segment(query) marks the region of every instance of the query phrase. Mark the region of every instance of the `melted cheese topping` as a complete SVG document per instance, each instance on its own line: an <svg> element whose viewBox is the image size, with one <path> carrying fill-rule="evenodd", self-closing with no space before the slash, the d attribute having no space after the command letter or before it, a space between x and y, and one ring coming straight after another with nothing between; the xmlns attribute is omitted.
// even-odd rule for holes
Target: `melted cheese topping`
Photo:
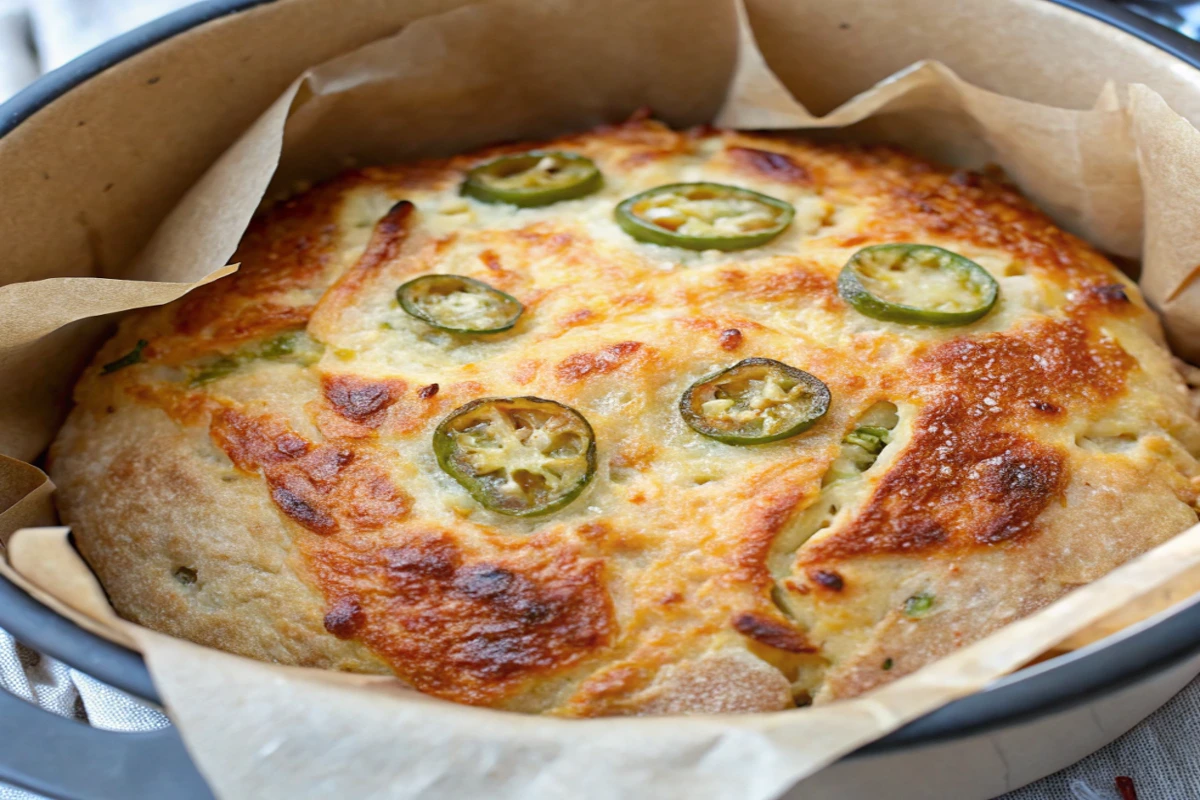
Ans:
<svg viewBox="0 0 1200 800"><path fill-rule="evenodd" d="M633 213L654 225L685 236L708 237L737 236L769 229L779 224L780 210L760 201L735 195L714 195L707 191L700 193L682 190L654 195L633 206Z"/></svg>
<svg viewBox="0 0 1200 800"><path fill-rule="evenodd" d="M488 173L483 179L487 187L504 190L535 190L570 186L590 174L590 166L549 154L542 157L531 166L525 169L518 169L508 172L498 169Z"/></svg>
<svg viewBox="0 0 1200 800"><path fill-rule="evenodd" d="M273 208L254 223L236 256L240 272L166 307L130 316L80 384L77 407L56 449L55 476L77 536L123 613L165 629L274 660L390 671L423 691L462 702L571 716L688 710L760 710L853 694L911 670L1120 563L1193 520L1200 433L1155 324L1134 286L1093 249L1059 230L1006 185L934 166L886 147L848 147L718 131L673 132L653 122L637 121L535 145L593 158L605 177L602 190L583 198L525 210L461 198L457 189L468 169L518 147L351 173ZM578 410L596 431L597 471L581 497L546 518L520 519L489 512L438 466L430 441L438 421L472 399L519 396L547 397ZM993 313L966 328L929 329L869 320L844 304L835 289L839 269L863 245L913 241L944 247L982 264L1002 287ZM776 443L739 448L703 437L682 422L677 402L693 382L751 356L775 359L818 376L833 393L829 412L809 432ZM696 252L634 242L612 219L617 202L659 185L697 181L731 184L780 198L798 209L790 227L766 245L741 252ZM432 329L397 307L396 287L431 272L471 276L517 298L527 309L516 328L500 334L462 336ZM250 541L267 531L286 539L297 594L234 604L200 541ZM144 455L144 470L209 475L235 495L246 531L213 526L199 491L176 499L163 484L142 485L116 456L150 425L169 425L175 444ZM186 587L148 558L108 560L128 545L116 525L141 523L192 532L171 544L171 559L195 572ZM195 385L189 379L204 366L301 329L317 344L319 359L237 358L237 368ZM1132 483L1153 499L1155 525L1105 529L1094 510ZM227 633L262 619L300 619L303 603L319 604L324 631L297 627L271 650ZM692 213L679 229L744 230L760 211L739 206ZM933 274L896 291L953 306L959 287ZM872 461L843 442L860 425L890 428L889 442ZM146 339L142 363L105 376L98 369ZM906 600L923 592L937 598L920 621L903 617ZM169 617L141 601L147 594L172 598ZM127 500L140 510L124 518L103 505ZM718 399L705 413L728 413Z"/></svg>
<svg viewBox="0 0 1200 800"><path fill-rule="evenodd" d="M887 258L861 258L858 264L859 277L864 287L875 296L888 302L934 311L961 312L979 308L982 303L982 290L968 273L943 267L938 258L919 259L910 257L902 266Z"/></svg>
<svg viewBox="0 0 1200 800"><path fill-rule="evenodd" d="M406 309L433 322L437 326L458 331L489 331L511 324L519 308L508 298L481 285L446 279L437 278L429 282L419 281L417 286L410 286L408 299L412 306Z"/></svg>

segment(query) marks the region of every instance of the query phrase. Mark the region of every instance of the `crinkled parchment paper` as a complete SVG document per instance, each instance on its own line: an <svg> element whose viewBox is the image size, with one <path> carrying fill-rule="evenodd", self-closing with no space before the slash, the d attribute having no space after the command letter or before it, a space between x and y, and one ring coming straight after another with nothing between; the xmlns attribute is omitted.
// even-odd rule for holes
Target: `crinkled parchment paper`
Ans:
<svg viewBox="0 0 1200 800"><path fill-rule="evenodd" d="M706 121L742 128L840 128L837 136L895 140L931 157L969 167L995 161L1061 224L1116 255L1143 258L1142 287L1163 314L1177 353L1200 357L1200 291L1190 284L1200 255L1200 134L1146 86L1107 85L1089 110L1059 109L1002 96L972 86L938 63L918 62L820 118L799 106L759 53L743 10L727 0L652 0L509 2L431 3L428 15L400 31L310 70L276 100L179 203L122 278L56 277L0 287L0 453L0 535L8 539L8 562L0 570L82 625L143 651L152 674L198 765L220 797L321 797L664 798L769 798L853 749L988 683L1147 593L1178 599L1170 582L1200 564L1200 526L979 643L856 700L772 714L715 717L567 720L528 717L451 704L417 694L393 680L261 664L147 631L117 618L54 520L47 479L28 463L47 443L63 410L37 391L49 378L76 369L109 314L171 300L230 271L225 264L263 195L298 178L322 178L349 165L452 152L498 139L534 137L621 118L645 104L676 125Z"/></svg>

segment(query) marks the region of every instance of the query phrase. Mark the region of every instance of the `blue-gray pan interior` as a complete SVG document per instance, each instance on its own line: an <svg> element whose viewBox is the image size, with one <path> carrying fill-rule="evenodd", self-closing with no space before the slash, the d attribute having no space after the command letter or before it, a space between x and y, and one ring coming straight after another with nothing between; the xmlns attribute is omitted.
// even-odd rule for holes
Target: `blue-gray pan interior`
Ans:
<svg viewBox="0 0 1200 800"><path fill-rule="evenodd" d="M169 797L178 800L209 800L213 796L187 754L175 727L147 733L120 733L104 731L54 715L0 689L0 781L63 800L126 800L130 798ZM907 725L855 754L863 755L919 745L1017 723L1079 704L1146 678L1200 652L1200 602L1103 650L1086 648L1003 679L982 692L957 701ZM75 626L0 576L0 626L28 646L139 697L156 702L160 700L140 655ZM193 27L274 0L208 0L183 9L119 37L48 74L0 106L0 136L4 136L44 106L91 77L153 45ZM1200 68L1200 44L1104 0L1048 0L1104 21Z"/></svg>

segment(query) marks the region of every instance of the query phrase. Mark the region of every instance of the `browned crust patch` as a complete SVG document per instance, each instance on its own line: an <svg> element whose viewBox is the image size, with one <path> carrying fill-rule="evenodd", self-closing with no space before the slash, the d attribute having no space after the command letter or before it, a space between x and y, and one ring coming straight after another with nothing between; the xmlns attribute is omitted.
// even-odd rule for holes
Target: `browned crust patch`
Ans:
<svg viewBox="0 0 1200 800"><path fill-rule="evenodd" d="M847 558L860 555L997 544L1031 532L1036 518L1067 485L1066 457L1055 449L1013 434L959 428L953 435L944 433L953 422L953 414L939 413L924 417L907 451L881 481L865 507L848 526L832 536L801 550L803 562Z"/></svg>
<svg viewBox="0 0 1200 800"><path fill-rule="evenodd" d="M363 610L358 600L353 597L338 597L332 604L322 620L326 630L341 639L350 639L355 637L362 627L365 620Z"/></svg>
<svg viewBox="0 0 1200 800"><path fill-rule="evenodd" d="M756 612L747 611L735 614L731 623L735 630L759 643L769 647L791 653L815 653L819 650L808 641L800 631L787 623Z"/></svg>
<svg viewBox="0 0 1200 800"><path fill-rule="evenodd" d="M376 530L404 518L411 508L411 501L362 448L328 443L313 444L294 432L284 421L271 415L253 416L227 406L214 413L210 429L212 438L241 471L262 473L268 485L272 499L284 515L313 533L328 535L344 530Z"/></svg>
<svg viewBox="0 0 1200 800"><path fill-rule="evenodd" d="M607 374L630 362L637 357L646 355L643 344L635 341L625 341L612 344L594 352L577 353L568 357L557 365L555 373L559 380L568 383L576 382L588 378Z"/></svg>
<svg viewBox="0 0 1200 800"><path fill-rule="evenodd" d="M1063 492L1069 478L1066 454L1021 432L1020 421L1053 415L1076 404L1100 405L1124 391L1126 374L1135 362L1116 342L1093 334L1080 322L1069 320L1043 320L1019 330L955 339L935 347L913 368L928 402L916 421L912 440L875 489L864 508L846 528L801 549L802 564L874 553L890 553L997 545L1030 534L1040 513Z"/></svg>
<svg viewBox="0 0 1200 800"><path fill-rule="evenodd" d="M325 399L334 412L346 420L370 428L377 428L383 420L389 407L396 403L408 386L401 380L375 380L363 378L350 374L323 375L322 390ZM434 383L432 391L425 391L430 387L425 387L418 393L423 400L436 394L437 387Z"/></svg>
<svg viewBox="0 0 1200 800"><path fill-rule="evenodd" d="M613 610L604 584L602 562L581 559L559 546L521 554L520 558L471 556L448 533L414 533L401 543L377 550L351 552L331 544L313 552L314 563L327 592L356 598L366 612L357 634L419 690L461 702L479 704L498 701L532 678L563 671L609 644L615 632Z"/></svg>
<svg viewBox="0 0 1200 800"><path fill-rule="evenodd" d="M813 176L808 168L798 163L790 156L782 152L739 146L729 146L725 151L730 159L739 167L746 170L759 177L788 184L809 185L813 182Z"/></svg>

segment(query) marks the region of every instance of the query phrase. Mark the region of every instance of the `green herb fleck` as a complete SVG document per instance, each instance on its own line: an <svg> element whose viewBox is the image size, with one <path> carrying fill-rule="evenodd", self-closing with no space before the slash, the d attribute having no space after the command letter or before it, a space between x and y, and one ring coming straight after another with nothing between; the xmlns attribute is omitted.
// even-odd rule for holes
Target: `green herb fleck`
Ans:
<svg viewBox="0 0 1200 800"><path fill-rule="evenodd" d="M134 349L125 355L109 363L102 366L102 374L107 375L124 368L141 362L143 349L148 346L148 341L144 340L138 340Z"/></svg>
<svg viewBox="0 0 1200 800"><path fill-rule="evenodd" d="M864 425L857 427L843 439L841 452L831 467L824 482L825 484L857 477L870 468L875 462L879 454L891 440L893 434L888 428Z"/></svg>
<svg viewBox="0 0 1200 800"><path fill-rule="evenodd" d="M254 360L266 360L283 361L309 366L320 358L320 349L303 332L291 332L257 344L244 347L231 354L223 356L200 367L190 382L192 386L199 386L226 377L248 362Z"/></svg>
<svg viewBox="0 0 1200 800"><path fill-rule="evenodd" d="M933 607L935 603L935 596L931 593L927 592L923 592L910 597L905 601L904 608L904 614L910 618L917 619L927 615Z"/></svg>
<svg viewBox="0 0 1200 800"><path fill-rule="evenodd" d="M292 334L277 337L268 341L261 345L259 349L253 353L254 357L265 359L280 359L291 354L295 351L297 337Z"/></svg>
<svg viewBox="0 0 1200 800"><path fill-rule="evenodd" d="M848 444L856 445L872 456L877 456L886 444L890 442L891 431L883 427L867 426L858 426L843 441Z"/></svg>
<svg viewBox="0 0 1200 800"><path fill-rule="evenodd" d="M194 386L202 385L226 376L233 372L240 366L240 362L230 357L223 357L211 363L194 376L190 384Z"/></svg>
<svg viewBox="0 0 1200 800"><path fill-rule="evenodd" d="M894 664L893 659L889 657L883 662L882 669L886 671L891 670Z"/></svg>

